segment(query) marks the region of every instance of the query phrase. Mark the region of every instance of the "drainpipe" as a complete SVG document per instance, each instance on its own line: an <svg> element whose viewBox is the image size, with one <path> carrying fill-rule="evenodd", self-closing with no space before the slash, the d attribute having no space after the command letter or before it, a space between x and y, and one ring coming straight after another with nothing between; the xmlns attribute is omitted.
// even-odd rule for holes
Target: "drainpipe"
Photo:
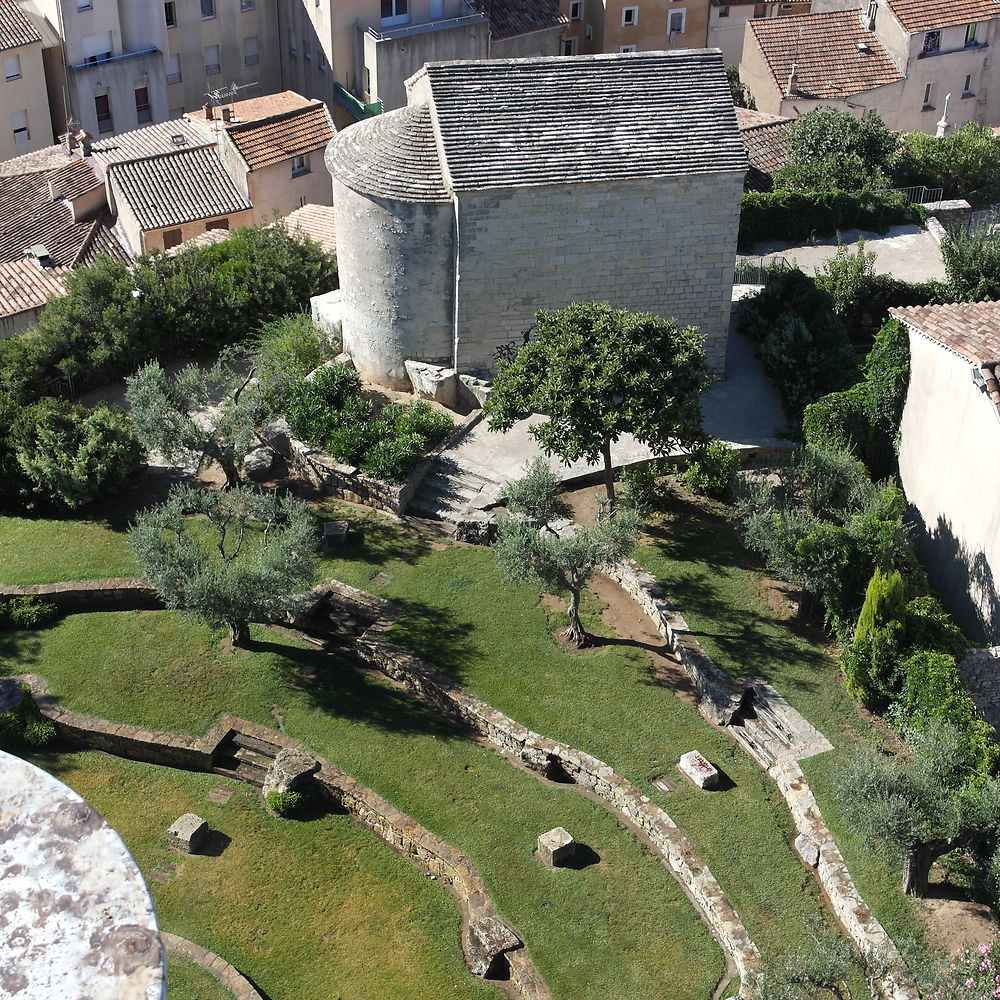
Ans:
<svg viewBox="0 0 1000 1000"><path fill-rule="evenodd" d="M459 367L458 349L459 345L459 328L458 324L459 310L460 253L460 238L459 207L457 191L453 191L454 224L453 259L453 349L452 367L458 373Z"/></svg>

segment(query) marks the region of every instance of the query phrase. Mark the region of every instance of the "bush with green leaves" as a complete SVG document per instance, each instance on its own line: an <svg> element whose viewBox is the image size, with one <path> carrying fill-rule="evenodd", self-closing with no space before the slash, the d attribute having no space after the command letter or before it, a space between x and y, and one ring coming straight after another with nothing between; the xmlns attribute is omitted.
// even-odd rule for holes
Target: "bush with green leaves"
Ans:
<svg viewBox="0 0 1000 1000"><path fill-rule="evenodd" d="M941 253L946 272L951 301L965 302L994 301L1000 298L1000 235L997 231L997 218L995 214L975 226L950 232L941 244Z"/></svg>
<svg viewBox="0 0 1000 1000"><path fill-rule="evenodd" d="M539 455L526 465L523 477L508 484L506 492L506 507L511 513L521 515L542 526L547 526L553 521L571 518L571 509L561 495L563 489L561 481L544 458Z"/></svg>
<svg viewBox="0 0 1000 1000"><path fill-rule="evenodd" d="M894 169L894 187L924 185L932 188L943 188L943 198L950 199L964 197L975 191L996 185L1000 172L1000 139L989 126L975 121L969 121L944 138L921 132L903 133L900 138L899 156Z"/></svg>
<svg viewBox="0 0 1000 1000"><path fill-rule="evenodd" d="M300 378L317 369L333 355L329 343L313 322L310 314L302 312L280 317L264 324L254 339L248 352L265 398L266 411L274 412L282 384L289 378Z"/></svg>
<svg viewBox="0 0 1000 1000"><path fill-rule="evenodd" d="M740 465L740 455L724 442L713 438L701 449L693 453L689 462L682 476L685 485L694 493L715 498L720 498L726 495L731 486L736 472Z"/></svg>
<svg viewBox="0 0 1000 1000"><path fill-rule="evenodd" d="M269 791L265 796L265 804L270 811L282 817L292 816L302 811L309 804L309 797L300 791L289 790L287 791Z"/></svg>
<svg viewBox="0 0 1000 1000"><path fill-rule="evenodd" d="M55 619L59 613L56 605L30 595L3 598L0 602L0 629L37 629L45 627Z"/></svg>
<svg viewBox="0 0 1000 1000"><path fill-rule="evenodd" d="M11 711L0 713L0 750L11 751L40 748L54 740L56 733L54 724L42 716L33 699L28 685L22 685L23 699L20 705Z"/></svg>
<svg viewBox="0 0 1000 1000"><path fill-rule="evenodd" d="M311 296L337 288L336 261L313 241L289 234L281 225L241 229L215 245L189 248L171 257L155 251L132 264L104 258L73 271L66 279L68 294L45 305L34 330L0 343L0 396L25 404L65 389L65 379L72 378L77 391L128 375L150 359L164 361L207 354L254 335L263 322L307 308Z"/></svg>
<svg viewBox="0 0 1000 1000"><path fill-rule="evenodd" d="M24 409L17 418L10 433L12 450L23 479L22 502L27 507L39 506L73 510L120 489L142 462L144 453L130 419L121 408L102 403L92 408L62 400L47 398Z"/></svg>
<svg viewBox="0 0 1000 1000"><path fill-rule="evenodd" d="M763 240L779 240L796 243L815 237L830 237L841 231L854 228L883 233L895 225L923 222L927 214L920 206L907 204L902 195L867 190L851 192L841 190L795 191L781 188L770 192L748 192L743 194L739 233L739 246L748 246Z"/></svg>
<svg viewBox="0 0 1000 1000"><path fill-rule="evenodd" d="M280 386L280 404L295 437L321 449L338 461L360 467L366 473L386 482L396 483L403 481L425 452L444 438L454 425L448 416L420 399L404 405L388 404L378 410L361 395L362 383L356 371L341 364L332 363L323 366L307 378L287 378Z"/></svg>
<svg viewBox="0 0 1000 1000"><path fill-rule="evenodd" d="M625 506L644 514L651 508L657 496L658 480L661 473L661 464L657 462L649 462L644 464L624 467L619 474L620 493L619 500Z"/></svg>

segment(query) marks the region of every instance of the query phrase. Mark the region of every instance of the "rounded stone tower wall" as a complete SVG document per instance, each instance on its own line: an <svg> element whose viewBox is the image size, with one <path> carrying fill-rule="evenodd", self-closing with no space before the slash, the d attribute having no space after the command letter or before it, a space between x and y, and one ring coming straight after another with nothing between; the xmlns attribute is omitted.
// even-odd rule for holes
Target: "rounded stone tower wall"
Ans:
<svg viewBox="0 0 1000 1000"><path fill-rule="evenodd" d="M333 199L336 214L344 348L365 378L395 388L410 388L404 365L407 359L450 365L453 355L454 281L454 208L442 180L427 107L417 105L377 116L341 132L328 146L326 161L333 178Z"/></svg>

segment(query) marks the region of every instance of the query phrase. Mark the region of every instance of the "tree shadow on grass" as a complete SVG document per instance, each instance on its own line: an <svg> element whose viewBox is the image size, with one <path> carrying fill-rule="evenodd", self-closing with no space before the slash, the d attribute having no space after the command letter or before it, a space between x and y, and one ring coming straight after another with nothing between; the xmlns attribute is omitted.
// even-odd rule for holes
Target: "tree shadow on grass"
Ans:
<svg viewBox="0 0 1000 1000"><path fill-rule="evenodd" d="M453 611L446 607L435 607L419 601L398 601L403 610L388 634L388 639L406 650L458 683L462 684L468 667L484 654L480 646L474 642L472 628L466 623L459 621Z"/></svg>
<svg viewBox="0 0 1000 1000"><path fill-rule="evenodd" d="M412 530L381 517L330 501L313 504L312 510L319 528L323 521L336 520L348 523L348 536L344 543L332 552L322 554L334 559L356 560L379 566L394 562L403 562L410 565L415 564L428 550L428 541Z"/></svg>
<svg viewBox="0 0 1000 1000"><path fill-rule="evenodd" d="M329 715L378 727L392 732L429 734L441 738L465 738L465 732L403 691L394 688L374 675L359 668L342 656L311 649L303 649L265 641L257 641L254 647L256 651L276 653L280 658L280 668L285 682L290 688L302 692L312 706Z"/></svg>
<svg viewBox="0 0 1000 1000"><path fill-rule="evenodd" d="M42 644L38 631L10 631L0 630L0 676L29 672L31 667L39 662Z"/></svg>

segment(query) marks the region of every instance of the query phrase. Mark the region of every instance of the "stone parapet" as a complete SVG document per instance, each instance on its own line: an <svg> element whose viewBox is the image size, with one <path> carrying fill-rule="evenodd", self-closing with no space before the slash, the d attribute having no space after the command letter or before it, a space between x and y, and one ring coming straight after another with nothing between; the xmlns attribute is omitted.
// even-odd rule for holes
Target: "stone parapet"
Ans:
<svg viewBox="0 0 1000 1000"><path fill-rule="evenodd" d="M64 614L105 611L151 610L161 609L165 606L148 580L124 577L77 581L67 581L49 584L18 585L0 584L0 601L7 597L34 596L53 604Z"/></svg>
<svg viewBox="0 0 1000 1000"><path fill-rule="evenodd" d="M227 989L236 1000L266 1000L237 969L218 955L188 940L162 930L159 935L168 951L191 961L203 968Z"/></svg>

